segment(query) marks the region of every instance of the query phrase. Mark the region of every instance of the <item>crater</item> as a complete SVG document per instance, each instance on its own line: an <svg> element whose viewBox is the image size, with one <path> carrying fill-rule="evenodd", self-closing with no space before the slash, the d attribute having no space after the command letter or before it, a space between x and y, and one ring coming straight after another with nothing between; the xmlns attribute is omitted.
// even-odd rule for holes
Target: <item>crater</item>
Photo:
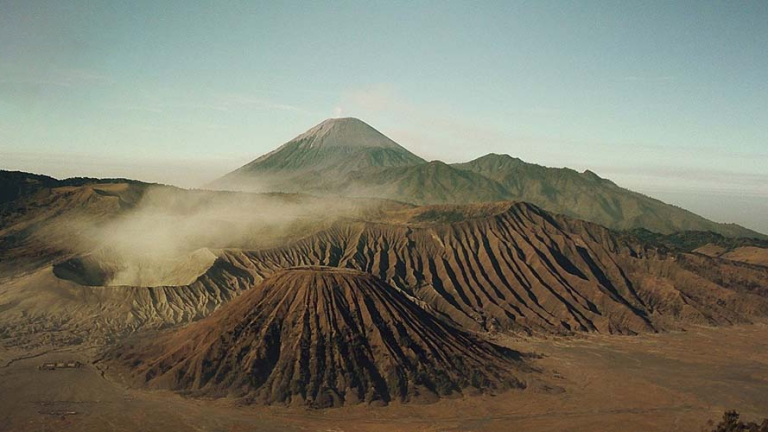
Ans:
<svg viewBox="0 0 768 432"><path fill-rule="evenodd" d="M206 248L202 248L190 253L169 257L128 257L106 250L102 250L86 255L75 257L53 266L53 272L56 277L87 286L181 286L191 284L211 267L217 258L213 252Z"/></svg>

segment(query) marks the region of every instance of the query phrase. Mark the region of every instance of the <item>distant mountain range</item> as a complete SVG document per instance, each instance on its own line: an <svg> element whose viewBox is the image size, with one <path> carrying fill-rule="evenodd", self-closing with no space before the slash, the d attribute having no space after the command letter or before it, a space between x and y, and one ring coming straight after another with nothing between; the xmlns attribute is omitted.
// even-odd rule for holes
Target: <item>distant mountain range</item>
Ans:
<svg viewBox="0 0 768 432"><path fill-rule="evenodd" d="M678 207L624 188L588 170L582 173L568 168L551 168L525 162L509 155L489 154L469 162L450 165L439 161L428 162L398 144L364 122L353 117L326 120L273 151L264 155L208 185L215 189L267 192L304 192L321 195L336 195L390 199L419 205L436 204L463 204L512 200L530 202L549 211L601 224L611 229L624 230L641 228L664 234L682 231L710 231L729 237L746 237L767 238L762 234L735 224L717 223Z"/></svg>

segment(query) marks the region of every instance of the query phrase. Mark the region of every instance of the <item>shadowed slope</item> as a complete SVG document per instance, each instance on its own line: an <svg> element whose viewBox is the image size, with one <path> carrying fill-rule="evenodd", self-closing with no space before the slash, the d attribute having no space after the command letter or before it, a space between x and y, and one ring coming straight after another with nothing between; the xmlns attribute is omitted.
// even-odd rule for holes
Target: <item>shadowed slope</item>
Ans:
<svg viewBox="0 0 768 432"><path fill-rule="evenodd" d="M485 342L441 322L409 300L405 295L371 275L352 270L327 268L297 268L279 271L262 283L207 319L174 333L167 333L154 340L144 339L119 348L112 354L117 362L134 367L131 375L139 382L145 382L153 387L188 391L194 395L220 396L234 395L249 403L283 403L324 407L363 402L372 403L431 401L437 397L459 393L465 388L492 390L523 386L510 372L524 367L517 353Z"/></svg>

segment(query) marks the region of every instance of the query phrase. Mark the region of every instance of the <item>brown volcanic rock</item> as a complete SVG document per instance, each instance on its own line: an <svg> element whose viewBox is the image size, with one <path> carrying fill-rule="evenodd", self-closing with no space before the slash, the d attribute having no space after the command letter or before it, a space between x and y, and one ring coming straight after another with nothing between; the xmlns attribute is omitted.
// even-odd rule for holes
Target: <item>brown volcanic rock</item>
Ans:
<svg viewBox="0 0 768 432"><path fill-rule="evenodd" d="M465 389L492 391L524 386L511 372L527 368L518 353L489 343L444 323L408 299L406 295L369 274L347 269L320 267L304 267L279 271L210 317L176 332L118 347L110 356L115 362L132 367L131 374L136 381L153 387L185 391L194 396L240 396L246 403L307 405L313 407L333 407L351 403L428 402L442 396L460 394Z"/></svg>
<svg viewBox="0 0 768 432"><path fill-rule="evenodd" d="M602 226L551 214L525 202L468 206L430 206L396 212L376 223L361 221L338 222L329 229L283 247L251 252L230 252L227 259L264 276L275 269L299 265L322 265L353 268L370 273L424 301L440 314L469 329L506 330L540 333L570 333L579 331L629 334L679 328L692 324L714 325L750 322L751 318L768 316L768 271L754 266L737 266L725 260L712 259L703 265L691 254L670 254L624 239Z"/></svg>

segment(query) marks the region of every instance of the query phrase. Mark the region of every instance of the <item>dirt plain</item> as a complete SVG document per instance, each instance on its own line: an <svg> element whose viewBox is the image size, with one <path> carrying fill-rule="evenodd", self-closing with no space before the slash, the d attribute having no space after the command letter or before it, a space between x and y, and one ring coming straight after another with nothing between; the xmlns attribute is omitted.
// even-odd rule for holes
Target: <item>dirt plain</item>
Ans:
<svg viewBox="0 0 768 432"><path fill-rule="evenodd" d="M768 324L761 324L714 328L692 326L688 331L630 336L587 336L580 338L507 338L497 341L523 351L539 353L542 357L534 362L543 369L547 379L563 388L565 392L545 392L533 389L507 391L501 395L445 399L430 405L392 405L373 408L362 405L322 410L275 407L237 406L230 400L188 399L170 392L129 389L91 363L98 355L97 349L71 348L15 360L16 353L7 349L0 351L0 429L4 431L292 431L507 431L511 430L568 431L618 430L631 431L705 431L707 420L719 418L724 409L738 409L747 420L768 417ZM47 371L37 370L44 361L77 360L86 363L82 368Z"/></svg>

